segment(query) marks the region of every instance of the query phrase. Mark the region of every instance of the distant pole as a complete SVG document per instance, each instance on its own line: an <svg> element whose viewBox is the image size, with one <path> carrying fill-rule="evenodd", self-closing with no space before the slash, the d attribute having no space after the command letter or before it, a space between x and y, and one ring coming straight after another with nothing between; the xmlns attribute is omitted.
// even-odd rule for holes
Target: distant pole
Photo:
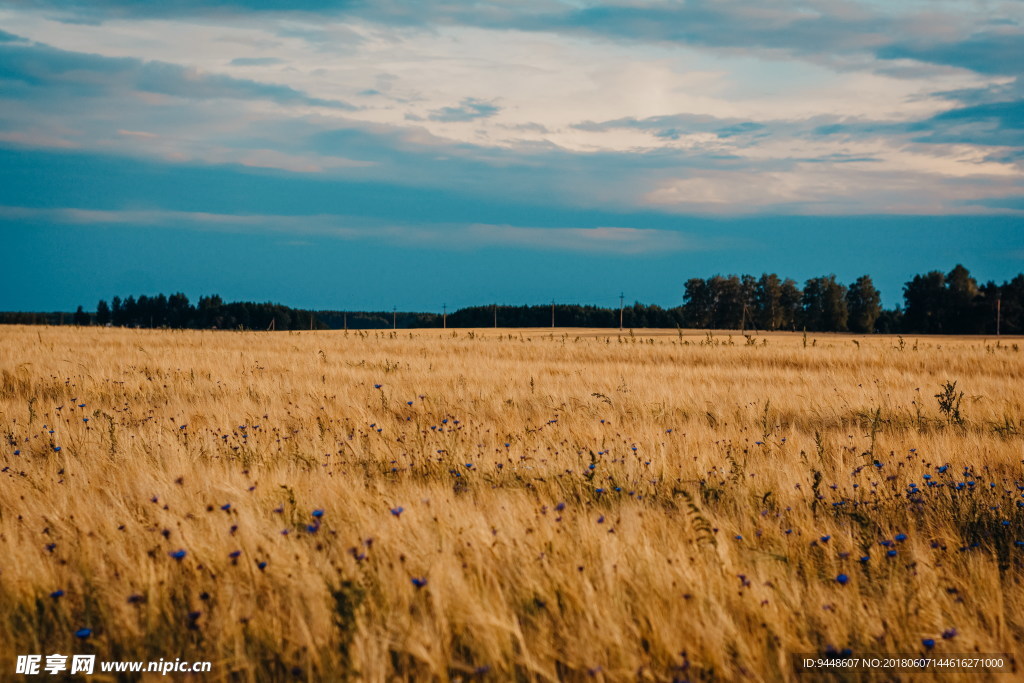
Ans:
<svg viewBox="0 0 1024 683"><path fill-rule="evenodd" d="M347 321L347 311L343 313L343 323L344 329L347 333L348 330Z"/></svg>
<svg viewBox="0 0 1024 683"><path fill-rule="evenodd" d="M619 330L622 331L623 329L623 322L624 300L624 293L620 293L620 311Z"/></svg>
<svg viewBox="0 0 1024 683"><path fill-rule="evenodd" d="M393 306L393 330L397 329L397 308Z"/></svg>
<svg viewBox="0 0 1024 683"><path fill-rule="evenodd" d="M313 315L311 311L310 316L310 329L312 332L313 328Z"/></svg>
<svg viewBox="0 0 1024 683"><path fill-rule="evenodd" d="M443 306L443 327L445 330L447 326L446 323L446 303L444 303Z"/></svg>
<svg viewBox="0 0 1024 683"><path fill-rule="evenodd" d="M494 327L496 330L497 326L497 307L496 302L493 306L494 322Z"/></svg>
<svg viewBox="0 0 1024 683"><path fill-rule="evenodd" d="M551 327L554 328L555 326L555 302L556 301L552 300L551 305Z"/></svg>
<svg viewBox="0 0 1024 683"><path fill-rule="evenodd" d="M996 331L996 335L998 336L1000 335L1001 319L1001 294L997 298L997 308Z"/></svg>

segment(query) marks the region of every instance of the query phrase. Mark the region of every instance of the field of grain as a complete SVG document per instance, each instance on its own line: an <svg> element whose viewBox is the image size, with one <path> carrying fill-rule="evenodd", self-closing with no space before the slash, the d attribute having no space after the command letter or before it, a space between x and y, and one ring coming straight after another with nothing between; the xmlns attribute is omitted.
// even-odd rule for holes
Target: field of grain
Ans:
<svg viewBox="0 0 1024 683"><path fill-rule="evenodd" d="M5 327L0 334L0 679L10 678L16 653L97 653L102 658L211 660L205 681L354 680L793 680L792 653L1007 653L1024 663L1024 368L1021 339L863 337L553 330L442 330L278 333Z"/></svg>

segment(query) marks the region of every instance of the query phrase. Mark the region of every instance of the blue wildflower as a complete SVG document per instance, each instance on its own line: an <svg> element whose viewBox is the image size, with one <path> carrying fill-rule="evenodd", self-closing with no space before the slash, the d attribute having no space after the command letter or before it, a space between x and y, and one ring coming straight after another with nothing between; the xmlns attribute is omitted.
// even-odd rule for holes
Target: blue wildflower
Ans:
<svg viewBox="0 0 1024 683"><path fill-rule="evenodd" d="M65 592L62 590L58 589L50 593L50 597L54 599L58 599L64 596Z"/></svg>
<svg viewBox="0 0 1024 683"><path fill-rule="evenodd" d="M90 637L92 633L92 630L88 628L81 628L76 631L74 635L80 639L86 639Z"/></svg>
<svg viewBox="0 0 1024 683"><path fill-rule="evenodd" d="M315 518L319 518L323 517L324 513L324 509L314 509L311 514Z"/></svg>
<svg viewBox="0 0 1024 683"><path fill-rule="evenodd" d="M404 512L404 508L400 506L398 507L392 508L391 507L390 512L393 516L398 517Z"/></svg>
<svg viewBox="0 0 1024 683"><path fill-rule="evenodd" d="M845 574L841 573L836 577L835 581L841 585L845 585L849 582L849 577Z"/></svg>
<svg viewBox="0 0 1024 683"><path fill-rule="evenodd" d="M179 549L169 553L169 556L176 560L181 561L188 553L183 549Z"/></svg>
<svg viewBox="0 0 1024 683"><path fill-rule="evenodd" d="M934 639L926 638L921 641L923 646L928 649L932 649L935 645Z"/></svg>
<svg viewBox="0 0 1024 683"><path fill-rule="evenodd" d="M419 577L413 577L411 580L412 584L418 589L424 588L427 584L427 579Z"/></svg>

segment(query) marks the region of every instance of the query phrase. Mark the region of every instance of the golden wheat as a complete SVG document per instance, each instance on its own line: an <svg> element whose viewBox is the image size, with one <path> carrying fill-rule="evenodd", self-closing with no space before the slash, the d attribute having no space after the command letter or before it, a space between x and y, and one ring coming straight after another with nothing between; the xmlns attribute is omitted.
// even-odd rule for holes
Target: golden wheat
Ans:
<svg viewBox="0 0 1024 683"><path fill-rule="evenodd" d="M934 639L933 652L1024 654L1024 469L1024 358L1014 340L631 332L521 330L266 333L6 327L0 330L0 416L5 440L0 458L0 667L22 652L94 652L111 659L183 658L214 661L208 680L487 679L554 680L793 679L792 653L919 653Z"/></svg>

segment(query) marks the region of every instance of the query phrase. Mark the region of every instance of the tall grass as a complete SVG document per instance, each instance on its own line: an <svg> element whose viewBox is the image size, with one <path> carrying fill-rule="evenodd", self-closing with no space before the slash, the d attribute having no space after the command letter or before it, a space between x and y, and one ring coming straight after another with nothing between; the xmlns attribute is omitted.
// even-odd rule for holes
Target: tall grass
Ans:
<svg viewBox="0 0 1024 683"><path fill-rule="evenodd" d="M261 333L5 327L0 334L0 664L10 676L16 653L98 653L101 658L213 660L212 681L453 679L756 680L794 678L790 654L824 652L918 653L934 638L934 652L1024 654L1024 357L1014 342L968 339L742 336L528 330Z"/></svg>

